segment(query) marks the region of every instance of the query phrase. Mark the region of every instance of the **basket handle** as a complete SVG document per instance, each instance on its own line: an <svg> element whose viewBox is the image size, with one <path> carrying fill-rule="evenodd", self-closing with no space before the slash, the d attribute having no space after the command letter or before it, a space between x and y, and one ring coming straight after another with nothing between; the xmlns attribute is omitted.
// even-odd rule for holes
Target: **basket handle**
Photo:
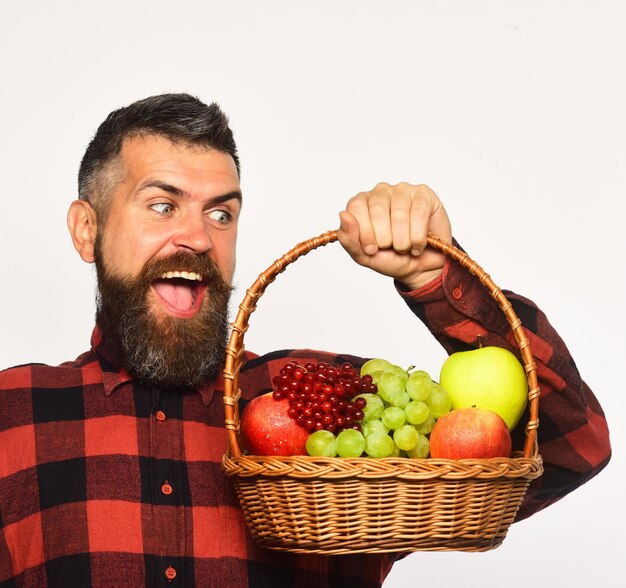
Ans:
<svg viewBox="0 0 626 588"><path fill-rule="evenodd" d="M337 231L333 230L299 243L260 274L254 283L247 291L232 327L230 338L227 346L224 373L225 428L227 429L230 453L233 458L241 458L241 450L238 437L239 423L239 414L238 403L240 396L238 385L238 378L244 351L243 339L248 327L250 314L256 309L258 300L263 294L270 283L292 263L302 256L319 247L324 246L337 240ZM536 457L538 453L537 441L539 390L536 364L532 354L529 341L517 316L508 300L486 272L463 251L429 233L427 237L428 245L440 251L467 269L471 274L475 275L498 303L512 330L520 350L529 385L528 399L530 412L525 431L524 458Z"/></svg>

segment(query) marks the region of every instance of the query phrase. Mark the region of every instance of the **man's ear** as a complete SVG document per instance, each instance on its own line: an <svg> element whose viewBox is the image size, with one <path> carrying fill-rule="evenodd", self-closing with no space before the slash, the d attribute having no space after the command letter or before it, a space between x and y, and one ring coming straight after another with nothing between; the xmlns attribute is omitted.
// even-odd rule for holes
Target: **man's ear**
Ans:
<svg viewBox="0 0 626 588"><path fill-rule="evenodd" d="M74 200L70 206L67 217L68 226L73 242L74 246L81 257L84 261L90 263L94 262L94 246L97 229L97 225L96 214L93 208L87 201L81 200Z"/></svg>

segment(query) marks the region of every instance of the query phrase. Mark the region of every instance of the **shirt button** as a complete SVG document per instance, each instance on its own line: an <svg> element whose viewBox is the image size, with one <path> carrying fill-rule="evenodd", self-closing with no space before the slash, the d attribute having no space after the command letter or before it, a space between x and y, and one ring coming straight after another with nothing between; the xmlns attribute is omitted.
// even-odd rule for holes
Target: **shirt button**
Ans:
<svg viewBox="0 0 626 588"><path fill-rule="evenodd" d="M452 294L452 295L455 300L459 300L462 296L463 295L461 287L457 287L453 289Z"/></svg>
<svg viewBox="0 0 626 588"><path fill-rule="evenodd" d="M168 481L167 481L161 486L161 490L164 495L171 495L173 491L173 489L171 485L170 485Z"/></svg>
<svg viewBox="0 0 626 588"><path fill-rule="evenodd" d="M164 412L160 410L158 410L155 415L156 419L161 422L166 420L166 416Z"/></svg>
<svg viewBox="0 0 626 588"><path fill-rule="evenodd" d="M170 581L174 580L177 574L177 573L174 567L170 566L165 570L165 575L168 580Z"/></svg>

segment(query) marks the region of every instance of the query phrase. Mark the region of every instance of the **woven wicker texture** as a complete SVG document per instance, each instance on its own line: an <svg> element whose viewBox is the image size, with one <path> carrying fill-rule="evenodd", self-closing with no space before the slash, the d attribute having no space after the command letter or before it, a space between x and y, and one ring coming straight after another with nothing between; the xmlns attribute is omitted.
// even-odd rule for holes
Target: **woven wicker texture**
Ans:
<svg viewBox="0 0 626 588"><path fill-rule="evenodd" d="M486 551L502 544L531 480L543 472L536 440L539 394L535 364L527 337L509 302L485 271L465 253L433 236L428 235L428 243L476 275L497 301L516 338L529 382L529 413L524 450L509 458L458 460L391 458L382 459L256 456L243 455L239 444L238 377L249 318L266 288L287 266L314 249L335 241L338 233L332 231L298 244L264 271L246 293L233 326L228 346L225 370L225 426L228 432L229 450L222 463L224 471L233 481L251 535L259 544L272 549L296 552L325 554L455 550Z"/></svg>

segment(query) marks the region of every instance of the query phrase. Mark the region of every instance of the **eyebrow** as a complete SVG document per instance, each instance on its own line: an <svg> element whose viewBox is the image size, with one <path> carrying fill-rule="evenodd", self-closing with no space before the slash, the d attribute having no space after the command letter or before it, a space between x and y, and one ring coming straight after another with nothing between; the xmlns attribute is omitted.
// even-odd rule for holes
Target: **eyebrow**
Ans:
<svg viewBox="0 0 626 588"><path fill-rule="evenodd" d="M148 188L157 188L177 197L190 197L189 193L182 189L169 183L158 180L148 180L141 184L135 193L136 195ZM227 193L215 197L211 199L211 204L219 204L233 199L238 200L241 205L242 201L242 192L239 190L234 190Z"/></svg>

